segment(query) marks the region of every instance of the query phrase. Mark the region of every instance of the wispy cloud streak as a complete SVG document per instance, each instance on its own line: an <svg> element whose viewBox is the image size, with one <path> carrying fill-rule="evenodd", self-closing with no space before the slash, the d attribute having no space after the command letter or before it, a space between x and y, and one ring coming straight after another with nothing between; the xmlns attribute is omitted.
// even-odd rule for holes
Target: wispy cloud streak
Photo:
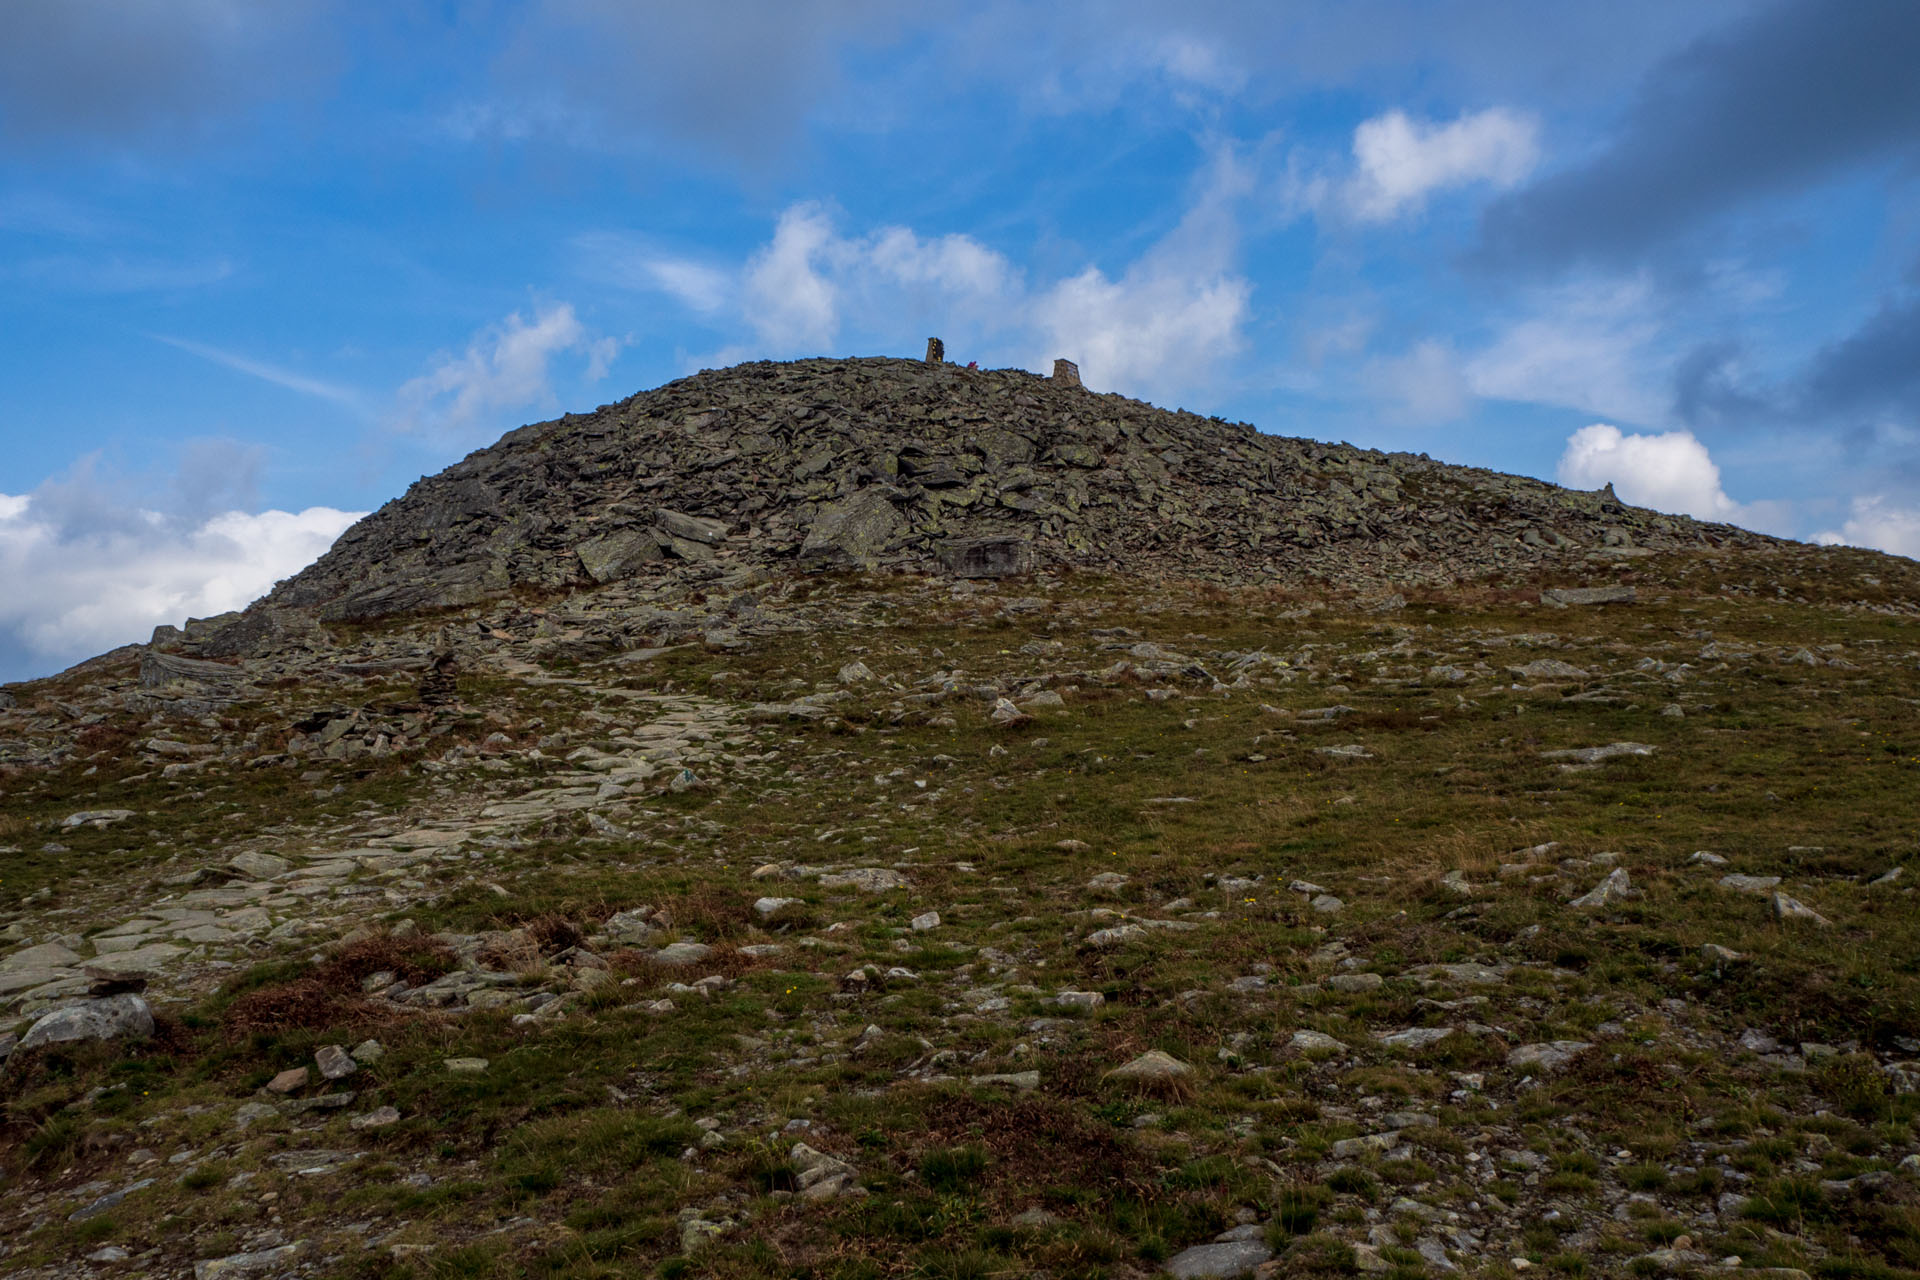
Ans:
<svg viewBox="0 0 1920 1280"><path fill-rule="evenodd" d="M298 393L336 403L359 412L365 408L362 396L353 388L308 376L197 341L160 334L151 334L155 340L219 365Z"/></svg>

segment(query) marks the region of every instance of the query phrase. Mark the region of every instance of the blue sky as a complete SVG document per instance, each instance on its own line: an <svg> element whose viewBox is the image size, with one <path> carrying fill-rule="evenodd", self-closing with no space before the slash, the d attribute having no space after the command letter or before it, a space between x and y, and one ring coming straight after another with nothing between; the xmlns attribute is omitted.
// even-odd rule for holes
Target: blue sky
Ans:
<svg viewBox="0 0 1920 1280"><path fill-rule="evenodd" d="M1080 0L917 7L866 0L645 4L598 0L10 0L0 21L0 680L41 674L186 617L239 606L316 555L354 517L518 424L597 405L698 369L761 357L917 353L934 333L957 359L1044 369L1056 354L1077 358L1089 384L1297 434L1518 471L1782 534L1920 554L1920 11L1906 0L1607 4Z"/></svg>

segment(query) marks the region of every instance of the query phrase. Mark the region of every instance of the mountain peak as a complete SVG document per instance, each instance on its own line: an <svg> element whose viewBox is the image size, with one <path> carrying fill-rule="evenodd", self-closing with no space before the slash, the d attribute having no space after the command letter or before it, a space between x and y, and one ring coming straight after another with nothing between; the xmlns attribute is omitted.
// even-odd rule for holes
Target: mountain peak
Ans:
<svg viewBox="0 0 1920 1280"><path fill-rule="evenodd" d="M1758 534L1627 507L1608 490L1584 494L1525 478L1287 436L1081 388L1068 361L1060 377L890 357L749 363L690 376L593 411L522 427L410 490L349 530L322 560L275 591L266 603L345 621L477 602L522 589L563 590L722 562L769 567L891 569L992 577L1049 567L1152 572L1239 582L1311 580L1349 585L1465 580L1565 557L1599 555L1608 563L1703 542L1766 543Z"/></svg>

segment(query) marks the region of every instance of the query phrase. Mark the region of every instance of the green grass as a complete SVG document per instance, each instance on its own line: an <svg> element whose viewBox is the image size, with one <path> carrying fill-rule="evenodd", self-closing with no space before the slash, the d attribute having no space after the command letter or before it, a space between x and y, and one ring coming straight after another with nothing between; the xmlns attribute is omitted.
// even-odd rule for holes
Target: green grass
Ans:
<svg viewBox="0 0 1920 1280"><path fill-rule="evenodd" d="M619 909L663 909L674 936L719 948L711 966L669 976L615 955L612 984L554 1021L515 1027L511 1010L361 1025L230 1028L235 1003L319 975L307 940L268 948L187 1009L151 1049L47 1054L0 1079L0 1164L47 1188L119 1177L132 1144L197 1152L202 1164L112 1214L116 1242L157 1240L182 1265L185 1239L244 1239L277 1211L286 1230L344 1212L411 1224L430 1254L358 1255L361 1275L1098 1275L1147 1270L1253 1213L1290 1274L1349 1275L1365 1214L1403 1195L1489 1223L1489 1259L1526 1255L1560 1274L1624 1270L1624 1249L1664 1243L1730 1188L1754 1197L1714 1250L1758 1258L1766 1229L1789 1234L1822 1274L1876 1276L1918 1268L1913 1197L1902 1181L1883 1209L1820 1193L1817 1180L1887 1169L1912 1145L1920 1101L1892 1094L1880 1069L1896 1037L1920 1036L1920 927L1907 898L1863 883L1899 859L1920 819L1915 619L1721 593L1700 560L1641 566L1644 605L1609 612L1524 609L1519 588L1431 592L1386 617L1335 607L1291 618L1298 596L1251 590L1136 590L1088 575L1066 580L1041 616L997 617L1011 586L982 602L881 578L810 587L855 622L833 635L770 634L739 654L689 647L639 669L575 658L551 668L587 686L472 677L462 692L525 736L562 730L604 744L632 717L629 703L591 689L690 689L744 704L829 685L854 649L882 677L960 671L966 684L1052 672L1069 705L1009 734L986 726L987 700L964 693L927 707L875 686L834 704L832 724L758 726L708 791L641 793L614 810L639 839L595 840L579 813L514 832L382 914L464 934L566 923L583 935ZM6 782L0 891L63 928L97 921L230 838L344 841L357 813L467 812L564 772L556 760L446 773L324 764L325 802L291 769L124 783L131 763ZM362 1034L378 1034L387 1056L352 1080L362 1107L395 1105L401 1123L362 1134L333 1114L232 1129L230 1114L276 1071ZM1266 649L1294 665L1223 695L1203 681L1098 677L1134 640L1091 635L1115 627L1203 656ZM1748 873L1780 875L1835 926L1795 930L1685 860L1708 848ZM1796 1074L1694 1044L1753 1026L1782 1040L1865 1046ZM753 872L764 863L902 866L910 887L873 896ZM867 1196L820 1204L797 1198L796 1140L851 1161ZM367 1150L330 1189L280 1178L269 1157L292 1142ZM1515 1043L1590 1040L1600 1048L1522 1090L1504 1064ZM1122 1091L1104 1073L1151 1047L1197 1067L1175 1090ZM1333 1142L1374 1132L1393 1110L1425 1110L1442 1123L1403 1131L1408 1150L1330 1162ZM1540 752L1619 740L1653 743L1657 754L1567 774ZM1197 923L1109 948L1088 945L1096 910ZM1575 914L1564 903L1600 881L1612 852L1643 895L1615 911ZM1514 690L1506 666L1554 655L1596 673L1564 691ZM65 812L114 804L140 818L41 852ZM1468 961L1512 966L1503 983L1469 988L1412 971ZM1326 989L1334 944L1387 986L1354 996ZM639 1004L710 969L733 985L650 1015ZM1379 1046L1378 1031L1488 1023L1412 1053ZM1812 602L1852 598L1847 584L1804 580L1789 558L1763 569ZM679 1213L693 1207L737 1225L683 1257ZM1856 668L1785 666L1768 653L1839 642ZM1601 1222L1614 1187L1656 1198L1660 1216ZM1425 682L1436 657L1488 668L1458 688ZM1335 1035L1348 1049L1306 1058L1286 1046L1303 1027ZM1037 1093L971 1087L970 1077L1033 1069ZM1522 874L1499 874L1516 850L1554 839L1561 847ZM1287 884L1326 884L1347 906L1325 917ZM1565 1243L1587 1217L1615 1234L1599 1253ZM1277 714L1339 702L1357 711L1328 726ZM1106 996L1091 1017L1049 1003L1069 988ZM77 1246L43 1229L31 1255L53 1266ZM1642 655L1693 668L1678 684L1635 671ZM502 1243L476 1229L523 1216L541 1229ZM1760 656L1705 661L1702 633ZM804 901L763 922L751 903L770 893ZM456 1055L489 1059L484 1075L454 1076L439 1064ZM241 730L286 716L265 703L230 716ZM1746 954L1730 971L1700 959L1709 941ZM1342 762L1315 747L1362 742L1374 758ZM1494 1159L1519 1148L1549 1157L1540 1170ZM224 1191L244 1171L276 1201ZM1393 1275L1428 1270L1416 1253L1392 1251ZM915 973L850 987L859 967ZM734 950L757 942L789 949L757 961ZM492 725L478 717L450 737L477 742ZM1087 888L1104 871L1129 877L1117 892ZM931 935L907 927L929 908L943 917ZM1461 898L1440 881L1456 869L1475 887ZM1562 696L1612 689L1620 706Z"/></svg>

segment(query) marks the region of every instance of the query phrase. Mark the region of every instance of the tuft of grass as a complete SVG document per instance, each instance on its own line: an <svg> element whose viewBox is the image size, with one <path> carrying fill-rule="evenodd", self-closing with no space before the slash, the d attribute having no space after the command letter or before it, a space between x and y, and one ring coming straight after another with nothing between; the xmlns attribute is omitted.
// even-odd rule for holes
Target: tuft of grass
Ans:
<svg viewBox="0 0 1920 1280"><path fill-rule="evenodd" d="M931 1150L921 1156L917 1168L923 1183L934 1191L957 1192L971 1189L980 1181L988 1166L987 1154L977 1147L964 1146Z"/></svg>
<svg viewBox="0 0 1920 1280"><path fill-rule="evenodd" d="M1360 1168L1350 1166L1337 1169L1328 1176L1324 1184L1327 1189L1337 1194L1353 1195L1369 1202L1379 1197L1379 1185L1372 1175Z"/></svg>
<svg viewBox="0 0 1920 1280"><path fill-rule="evenodd" d="M1789 1176L1770 1180L1759 1187L1741 1210L1742 1217L1778 1228L1796 1228L1808 1221L1820 1221L1829 1215L1829 1205L1817 1179L1804 1177Z"/></svg>

